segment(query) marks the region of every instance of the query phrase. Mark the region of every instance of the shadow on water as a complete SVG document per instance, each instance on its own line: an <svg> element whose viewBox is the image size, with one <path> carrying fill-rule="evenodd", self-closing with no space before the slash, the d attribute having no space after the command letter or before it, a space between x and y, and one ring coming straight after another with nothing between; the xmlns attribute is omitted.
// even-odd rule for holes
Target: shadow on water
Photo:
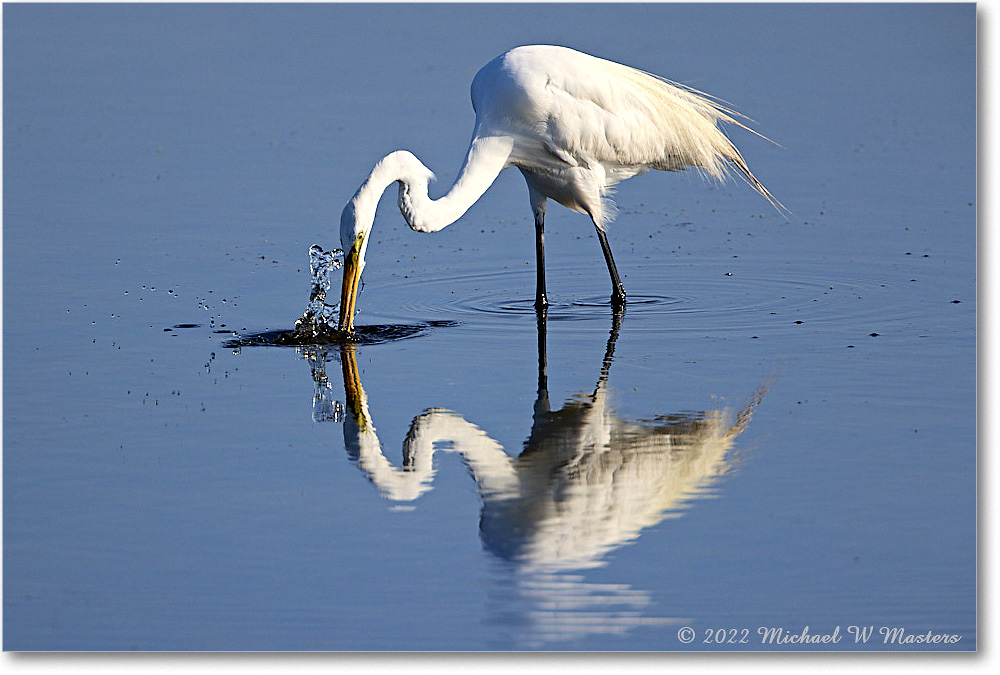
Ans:
<svg viewBox="0 0 1000 675"><path fill-rule="evenodd" d="M386 499L396 503L414 501L433 487L435 451L458 453L476 482L482 505L479 528L482 544L496 559L486 622L503 628L509 644L532 648L593 635L622 633L640 625L675 623L675 619L645 615L654 602L650 593L622 584L588 583L578 571L603 566L608 552L636 541L643 530L680 514L734 466L733 446L765 394L766 382L733 418L725 408L696 413L658 415L646 420L622 420L609 405L608 378L623 316L615 314L595 388L575 396L553 411L548 394L546 312L538 313L538 378L531 432L520 455L512 456L485 431L451 409L429 408L413 419L403 445L403 466L394 466L385 455L361 381L355 343L300 348L300 354L309 362L314 382L313 420L342 422L346 449L351 460ZM333 400L333 387L326 374L326 362L340 360L347 406Z"/></svg>
<svg viewBox="0 0 1000 675"><path fill-rule="evenodd" d="M350 345L367 346L417 337L425 334L432 329L459 326L459 322L449 321L430 321L422 323L386 325L356 326L354 332L349 334L334 330L319 332L304 332L297 329L278 330L241 334L223 344L227 348L266 346L305 347L326 348Z"/></svg>

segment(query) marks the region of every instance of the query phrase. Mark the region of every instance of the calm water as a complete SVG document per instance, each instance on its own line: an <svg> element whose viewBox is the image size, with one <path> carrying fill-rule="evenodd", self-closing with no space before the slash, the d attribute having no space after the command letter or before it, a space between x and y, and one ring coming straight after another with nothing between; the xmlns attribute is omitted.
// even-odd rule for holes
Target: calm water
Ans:
<svg viewBox="0 0 1000 675"><path fill-rule="evenodd" d="M976 649L976 109L975 6L532 6L530 22L520 6L129 6L4 5L3 337L4 649L9 650L693 650L798 648L762 642L759 628L842 637L817 649ZM337 246L339 211L379 156L403 146L438 172L440 195L457 173L473 123L467 88L478 67L510 47L528 43L560 43L651 70L729 100L781 148L735 129L731 134L757 175L795 214L788 222L742 184L708 185L695 175L647 175L621 185L611 240L631 303L620 322L612 316L600 247L586 218L552 205L548 221L548 286L553 306L544 322L533 313L533 229L522 179L507 173L460 222L433 236L412 233L386 196L373 229L358 324L397 327L395 339L348 348L232 347L233 335L289 329L309 299L309 245ZM885 644L882 628L960 637L954 644ZM873 629L870 641L856 644L850 626Z"/></svg>

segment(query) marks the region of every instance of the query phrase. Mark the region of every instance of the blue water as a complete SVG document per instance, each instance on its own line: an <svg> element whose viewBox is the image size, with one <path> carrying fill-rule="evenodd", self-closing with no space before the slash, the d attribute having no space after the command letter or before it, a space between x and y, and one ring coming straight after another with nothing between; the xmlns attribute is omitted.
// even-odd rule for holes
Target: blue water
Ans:
<svg viewBox="0 0 1000 675"><path fill-rule="evenodd" d="M3 6L3 566L4 650L467 650L976 649L976 13L974 5L414 5L8 5ZM655 172L620 185L618 219L609 234L631 303L620 324L613 317L600 247L586 218L551 204L547 221L548 287L552 307L543 323L531 308L535 273L531 216L522 178L509 171L458 223L432 236L410 232L387 195L375 221L357 322L364 326L412 326L405 338L347 348L234 347L233 336L290 328L309 300L309 245L338 246L339 212L377 159L397 147L411 150L437 173L439 195L456 176L473 124L468 88L477 68L512 46L554 42L640 67L726 99L780 147L736 129L730 133L756 174L794 214L788 221L744 185ZM797 635L840 635L827 644L763 644L762 628ZM958 637L956 642L886 644L882 630ZM855 642L851 626L874 630L869 642Z"/></svg>

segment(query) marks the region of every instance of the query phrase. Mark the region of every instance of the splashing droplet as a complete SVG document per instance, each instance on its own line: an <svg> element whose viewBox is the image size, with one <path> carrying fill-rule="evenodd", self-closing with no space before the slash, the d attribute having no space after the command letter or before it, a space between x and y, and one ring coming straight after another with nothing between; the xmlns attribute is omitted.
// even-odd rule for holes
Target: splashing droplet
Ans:
<svg viewBox="0 0 1000 675"><path fill-rule="evenodd" d="M295 332L300 336L317 338L337 331L339 304L327 304L326 297L331 286L335 272L342 267L343 252L340 248L325 252L319 245L314 244L309 250L311 277L311 288L309 302L305 311L295 324Z"/></svg>

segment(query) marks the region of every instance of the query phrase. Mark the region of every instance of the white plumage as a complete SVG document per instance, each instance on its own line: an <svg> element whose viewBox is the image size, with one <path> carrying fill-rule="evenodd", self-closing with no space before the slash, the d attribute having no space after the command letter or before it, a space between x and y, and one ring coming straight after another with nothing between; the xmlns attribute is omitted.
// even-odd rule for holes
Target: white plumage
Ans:
<svg viewBox="0 0 1000 675"><path fill-rule="evenodd" d="M475 75L471 91L476 123L467 157L451 190L436 201L428 196L428 183L434 174L408 151L397 151L380 160L345 208L341 220L341 242L346 253L339 326L342 331L352 332L357 289L379 196L393 182L399 183L399 208L410 228L420 232L435 232L456 221L485 192L504 168L517 167L525 177L535 221L537 266L536 307L546 307L544 275L544 217L547 198L591 216L612 278L614 306L624 307L625 295L604 230L616 213L609 193L616 183L651 169L671 171L693 168L719 180L733 169L778 209L783 208L751 172L737 149L718 127L720 122L746 127L735 119L735 113L703 94L633 68L558 46L523 46L495 58Z"/></svg>

